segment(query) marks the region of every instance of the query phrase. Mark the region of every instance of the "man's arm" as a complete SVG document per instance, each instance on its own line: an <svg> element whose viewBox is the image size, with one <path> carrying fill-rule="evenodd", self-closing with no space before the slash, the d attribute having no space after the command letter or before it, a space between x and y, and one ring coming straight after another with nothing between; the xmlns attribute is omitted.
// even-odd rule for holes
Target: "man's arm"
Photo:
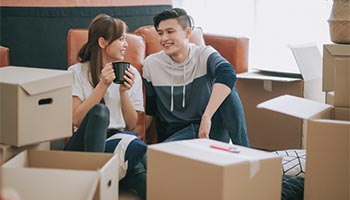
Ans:
<svg viewBox="0 0 350 200"><path fill-rule="evenodd" d="M146 97L145 114L146 112L145 119L145 127L147 131L153 120L154 116L156 113L156 108L157 110L156 103L156 98L153 86L151 82L146 80L147 79L143 78L143 82L145 87Z"/></svg>
<svg viewBox="0 0 350 200"><path fill-rule="evenodd" d="M211 126L211 119L217 110L225 99L231 92L231 91L234 86L236 79L236 74L232 65L225 60L222 56L217 53L213 53L208 59L208 64L209 69L215 76L215 82L212 89L208 104L202 116L201 122L198 135L199 138L208 138Z"/></svg>
<svg viewBox="0 0 350 200"><path fill-rule="evenodd" d="M231 92L231 88L230 88L226 85L221 83L217 83L215 84L214 84L212 92L207 106L203 115L202 116L200 127L198 135L199 138L207 138L209 137L209 133L211 126L211 119L214 114L225 99Z"/></svg>

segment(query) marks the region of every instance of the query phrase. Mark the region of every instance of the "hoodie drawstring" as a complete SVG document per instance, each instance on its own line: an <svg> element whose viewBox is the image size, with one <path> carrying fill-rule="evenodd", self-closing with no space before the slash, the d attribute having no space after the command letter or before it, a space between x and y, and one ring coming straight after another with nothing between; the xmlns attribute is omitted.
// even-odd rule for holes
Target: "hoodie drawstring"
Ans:
<svg viewBox="0 0 350 200"><path fill-rule="evenodd" d="M170 111L173 112L174 108L174 101L173 97L174 99L173 95L174 91L174 88L173 83L174 85L173 79L173 75L174 69L173 71L173 67L172 65L171 80L171 100Z"/></svg>
<svg viewBox="0 0 350 200"><path fill-rule="evenodd" d="M174 66L172 66L171 81L171 100L170 111L173 112L174 110L174 74L173 76L174 70ZM184 109L186 104L185 102L186 90L185 79L186 81L185 71L185 67L183 67L183 79L184 83L182 92L183 94L182 102L182 106Z"/></svg>
<svg viewBox="0 0 350 200"><path fill-rule="evenodd" d="M183 96L182 103L182 107L185 108L185 102L186 88L185 73L185 68L183 65L183 79L184 83L183 88Z"/></svg>

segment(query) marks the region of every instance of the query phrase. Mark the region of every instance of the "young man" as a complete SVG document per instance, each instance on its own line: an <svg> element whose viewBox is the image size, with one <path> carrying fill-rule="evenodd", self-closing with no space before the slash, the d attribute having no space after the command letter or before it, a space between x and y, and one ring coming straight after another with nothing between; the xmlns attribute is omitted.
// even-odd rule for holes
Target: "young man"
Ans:
<svg viewBox="0 0 350 200"><path fill-rule="evenodd" d="M238 94L234 86L236 79L236 75L233 66L220 55L216 50L209 46L196 46L188 42L192 31L193 21L191 17L187 14L185 10L178 8L173 9L164 11L156 15L153 20L155 28L159 36L159 41L163 48L163 50L147 57L144 62L143 75L146 92L146 123L147 127L155 116L157 126L159 142L189 139L196 138L210 138L222 141L229 142L230 137L234 144L249 146L249 142L247 134L244 113Z"/></svg>

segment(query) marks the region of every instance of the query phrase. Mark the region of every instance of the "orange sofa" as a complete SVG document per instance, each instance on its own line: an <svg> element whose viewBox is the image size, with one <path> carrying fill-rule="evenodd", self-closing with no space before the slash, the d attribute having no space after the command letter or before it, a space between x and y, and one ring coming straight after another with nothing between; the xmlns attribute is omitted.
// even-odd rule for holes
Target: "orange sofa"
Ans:
<svg viewBox="0 0 350 200"><path fill-rule="evenodd" d="M234 66L236 73L240 73L248 71L248 62L249 40L247 37L226 36L203 33L200 28L196 28L193 33L189 41L198 45L203 44L210 45L214 48ZM129 62L138 69L141 75L142 73L143 61L145 57L153 53L160 51L162 48L158 41L156 31L152 25L140 27L131 33L127 33L127 41L129 45L126 53L125 60ZM67 37L67 59L68 67L78 62L77 54L82 45L87 41L87 29L69 29ZM139 133L141 139L149 143L157 143L157 135L153 128L147 131L145 129L145 113L140 114L138 124L135 132ZM154 123L151 127L155 127Z"/></svg>
<svg viewBox="0 0 350 200"><path fill-rule="evenodd" d="M9 54L9 49L7 47L1 46L0 47L0 67L8 66L10 61Z"/></svg>

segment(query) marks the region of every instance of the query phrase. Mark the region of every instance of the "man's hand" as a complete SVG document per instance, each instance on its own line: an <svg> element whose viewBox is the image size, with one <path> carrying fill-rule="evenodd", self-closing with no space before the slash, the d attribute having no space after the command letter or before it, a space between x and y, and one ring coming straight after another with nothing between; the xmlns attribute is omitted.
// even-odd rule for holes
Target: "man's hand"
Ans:
<svg viewBox="0 0 350 200"><path fill-rule="evenodd" d="M199 129L198 138L209 138L209 134L211 126L211 119L208 117L204 115L203 114L201 121Z"/></svg>

